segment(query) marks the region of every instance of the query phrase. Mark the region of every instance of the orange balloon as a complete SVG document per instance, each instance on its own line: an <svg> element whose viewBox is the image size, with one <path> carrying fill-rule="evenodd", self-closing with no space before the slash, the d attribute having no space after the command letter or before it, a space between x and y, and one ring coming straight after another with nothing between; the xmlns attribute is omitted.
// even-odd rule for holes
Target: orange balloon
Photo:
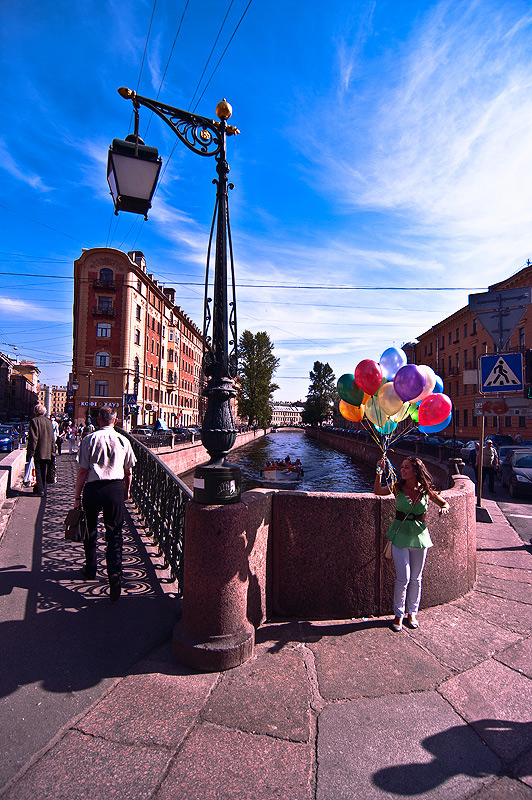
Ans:
<svg viewBox="0 0 532 800"><path fill-rule="evenodd" d="M365 393L364 394L363 399L361 405L365 405L372 395Z"/></svg>
<svg viewBox="0 0 532 800"><path fill-rule="evenodd" d="M364 415L365 410L363 405L359 406L354 406L348 403L341 399L339 405L339 410L341 414L345 419L356 422L361 421Z"/></svg>

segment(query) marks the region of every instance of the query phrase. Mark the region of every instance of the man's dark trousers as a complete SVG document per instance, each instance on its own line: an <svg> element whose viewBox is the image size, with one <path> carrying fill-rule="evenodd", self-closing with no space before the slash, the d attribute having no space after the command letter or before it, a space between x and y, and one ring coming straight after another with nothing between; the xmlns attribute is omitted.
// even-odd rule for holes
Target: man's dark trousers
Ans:
<svg viewBox="0 0 532 800"><path fill-rule="evenodd" d="M36 482L33 493L43 495L45 492L47 472L51 463L51 460L36 460L34 459Z"/></svg>
<svg viewBox="0 0 532 800"><path fill-rule="evenodd" d="M122 531L124 519L124 480L99 480L86 483L83 490L83 508L86 514L89 537L84 542L84 546L87 571L97 570L97 523L99 512L102 511L105 528L106 548L106 560L108 577L114 574L122 575Z"/></svg>

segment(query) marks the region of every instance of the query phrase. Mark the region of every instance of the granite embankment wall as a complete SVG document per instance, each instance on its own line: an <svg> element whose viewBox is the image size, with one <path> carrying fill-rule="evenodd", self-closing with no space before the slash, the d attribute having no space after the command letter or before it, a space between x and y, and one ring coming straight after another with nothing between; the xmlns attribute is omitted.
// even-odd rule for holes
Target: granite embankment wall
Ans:
<svg viewBox="0 0 532 800"><path fill-rule="evenodd" d="M199 439L193 443L183 443L174 449L162 447L153 449L154 453L163 460L165 464L179 476L193 469L196 465L205 463L209 460L209 456ZM237 434L237 437L234 449L239 447L257 438L264 436L269 430L259 429L255 431L249 431Z"/></svg>
<svg viewBox="0 0 532 800"><path fill-rule="evenodd" d="M239 596L246 596L248 620L257 626L268 618L293 617L336 619L357 618L392 613L393 586L395 577L393 563L382 557L386 531L395 514L394 497L378 497L371 493L341 494L257 489L243 493L241 503L222 507L201 506L192 501L186 513L185 552L192 553L195 541L201 542L201 564L188 564L185 569L185 596L201 584L206 606L214 601L205 580L203 561L209 552L216 553L216 574L222 575L224 587L234 580ZM476 574L476 518L474 484L466 477L457 475L452 478L453 487L441 492L451 506L448 515L439 516L435 505L430 502L427 521L434 545L429 551L424 574L422 608L451 601L467 593L474 585ZM220 555L219 539L221 532L232 541L230 567Z"/></svg>

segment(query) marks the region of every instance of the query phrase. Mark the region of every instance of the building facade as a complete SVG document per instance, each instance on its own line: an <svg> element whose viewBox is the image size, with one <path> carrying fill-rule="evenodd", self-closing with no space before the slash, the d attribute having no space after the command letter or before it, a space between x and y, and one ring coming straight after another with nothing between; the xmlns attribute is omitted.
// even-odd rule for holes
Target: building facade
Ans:
<svg viewBox="0 0 532 800"><path fill-rule="evenodd" d="M7 421L14 419L27 419L32 417L34 407L38 400L37 388L40 371L32 361L17 361L4 354L0 354L0 420Z"/></svg>
<svg viewBox="0 0 532 800"><path fill-rule="evenodd" d="M478 383L478 360L481 355L496 354L496 347L491 337L477 318L476 313L465 306L418 337L418 341L413 345L409 343L407 352L410 360L430 366L444 380L444 391L453 401L453 423L441 434L447 436L455 435L462 440L479 438L482 420L475 413L475 401L482 400ZM532 438L532 420L523 415L512 415L510 409L506 412L484 416L485 435L500 433L515 437L519 432L524 440ZM502 353L524 353L532 347L532 307L528 306L524 314L518 323ZM532 286L532 264L509 278L490 287L488 291L500 291Z"/></svg>
<svg viewBox="0 0 532 800"><path fill-rule="evenodd" d="M67 388L64 386L51 386L44 384L39 384L38 391L38 401L46 407L48 415L53 415L60 418L64 417L67 413Z"/></svg>
<svg viewBox="0 0 532 800"><path fill-rule="evenodd" d="M126 253L110 248L84 250L74 264L74 347L70 390L73 382L80 384L72 394L73 417L78 424L85 420L89 406L91 417L96 418L99 407L105 404L116 408L120 422L127 429L140 425L152 425L158 418L170 427L198 424L204 413L204 401L201 391L205 383L201 367L202 353L202 332L175 302L175 290L161 284L147 271L145 257L139 250Z"/></svg>
<svg viewBox="0 0 532 800"><path fill-rule="evenodd" d="M279 401L272 404L272 418L271 422L272 426L300 425L302 421L302 415L304 408L303 404L299 402L292 403Z"/></svg>

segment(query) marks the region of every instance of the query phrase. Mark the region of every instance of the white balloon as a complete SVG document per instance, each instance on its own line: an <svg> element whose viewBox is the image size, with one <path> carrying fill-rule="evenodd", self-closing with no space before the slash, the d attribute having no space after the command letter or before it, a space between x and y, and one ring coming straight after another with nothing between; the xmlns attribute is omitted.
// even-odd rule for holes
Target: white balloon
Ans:
<svg viewBox="0 0 532 800"><path fill-rule="evenodd" d="M418 365L418 369L424 374L426 378L426 382L425 387L421 393L415 398L410 401L410 403L416 403L420 401L432 393L436 384L436 375L432 368L427 365Z"/></svg>

